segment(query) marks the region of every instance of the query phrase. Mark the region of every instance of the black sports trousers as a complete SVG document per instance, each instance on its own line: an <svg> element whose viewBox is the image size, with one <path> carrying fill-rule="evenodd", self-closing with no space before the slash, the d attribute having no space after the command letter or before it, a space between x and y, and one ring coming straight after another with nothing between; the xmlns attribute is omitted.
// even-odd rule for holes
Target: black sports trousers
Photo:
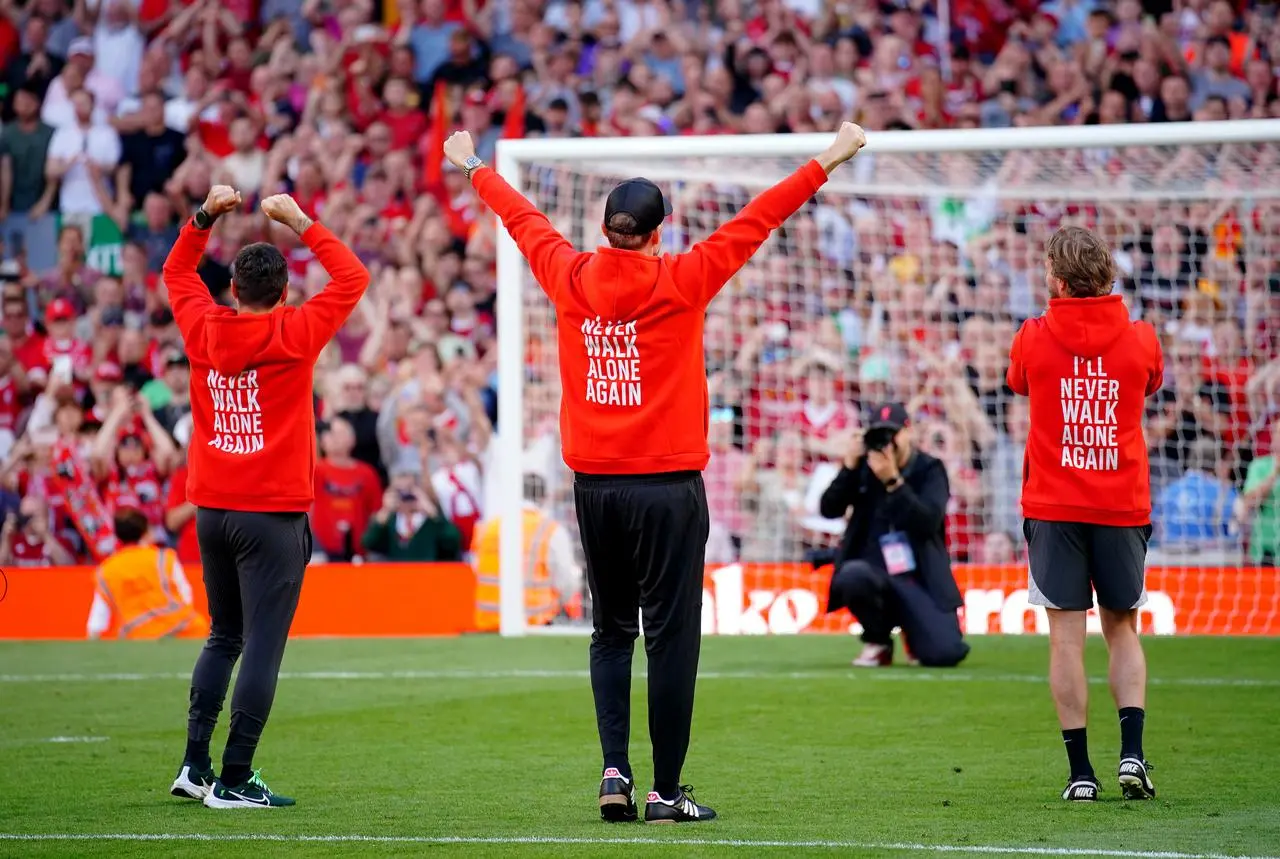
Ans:
<svg viewBox="0 0 1280 859"><path fill-rule="evenodd" d="M702 591L709 517L703 477L695 471L648 475L575 476L575 501L592 602L594 628L590 650L590 672L605 767L617 767L628 775L632 661L642 613L648 667L649 732L653 747L654 787L668 796L677 786L689 744L701 635Z"/></svg>
<svg viewBox="0 0 1280 859"><path fill-rule="evenodd" d="M243 653L243 661L232 697L229 733L223 757L222 778L236 785L249 776L254 754L272 706L282 658L302 587L304 573L313 545L307 514L248 512L200 508L195 518L211 621L210 635L195 665L190 692L187 761L202 764L209 760L209 742L226 695L233 668Z"/></svg>

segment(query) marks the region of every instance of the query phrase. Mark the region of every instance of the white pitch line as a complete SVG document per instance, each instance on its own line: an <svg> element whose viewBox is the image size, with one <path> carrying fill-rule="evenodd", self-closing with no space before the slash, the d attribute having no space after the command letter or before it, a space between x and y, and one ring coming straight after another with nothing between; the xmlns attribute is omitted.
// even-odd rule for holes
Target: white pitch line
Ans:
<svg viewBox="0 0 1280 859"><path fill-rule="evenodd" d="M979 674L968 672L898 670L888 671L864 669L856 671L838 670L826 671L700 671L698 680L810 680L916 682L977 682L1045 684L1048 678L1038 675L998 674ZM284 680L352 680L356 681L415 680L588 679L590 673L585 670L504 669L500 670L284 671L279 676ZM136 682L186 680L190 679L190 672L138 673L0 674L0 683ZM1280 687L1280 679L1218 678L1149 678L1148 683L1152 686L1270 688ZM1108 679L1094 677L1089 681L1096 685L1106 685ZM643 671L634 675L640 679L646 676Z"/></svg>
<svg viewBox="0 0 1280 859"><path fill-rule="evenodd" d="M38 842L107 841L143 842L265 842L295 844L318 843L417 844L428 845L539 845L698 846L767 849L814 849L993 855L1000 856L1113 857L1117 859L1280 859L1275 856L1254 856L1235 854L1023 846L933 844L898 842L866 842L831 840L770 840L709 838L569 837L510 837L329 835L128 833L100 834L18 834L0 833L0 841Z"/></svg>

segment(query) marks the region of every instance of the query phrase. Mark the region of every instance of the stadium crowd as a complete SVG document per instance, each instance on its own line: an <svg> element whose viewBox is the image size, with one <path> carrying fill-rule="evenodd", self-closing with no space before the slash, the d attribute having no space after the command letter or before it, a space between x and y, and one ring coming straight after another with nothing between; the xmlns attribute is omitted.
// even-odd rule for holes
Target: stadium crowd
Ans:
<svg viewBox="0 0 1280 859"><path fill-rule="evenodd" d="M255 201L284 190L353 246L375 275L366 301L320 362L316 395L322 451L313 521L319 558L458 559L492 500L496 416L495 223L439 151L447 132L467 128L488 160L500 138L832 131L847 117L875 130L1280 117L1280 33L1274 4L1215 0L953 0L945 23L928 0L717 0L387 0L0 0L0 223L3 332L0 344L0 456L3 460L1 565L40 565L101 557L102 523L120 505L142 509L157 537L174 540L183 561L198 561L182 453L190 435L187 365L158 272L179 228L216 181L241 189L247 208L221 219L200 272L213 295L229 301L230 260L241 245L260 238L282 243L293 266L288 301L300 302L323 285L325 273L292 237L269 231ZM841 527L816 516L816 500L843 454L863 403L899 399L915 417L919 443L949 464L951 549L959 561L1014 562L1020 550L1017 498L1027 414L1004 385L1005 350L1016 325L1043 302L1040 243L1046 232L1074 218L1113 238L1133 313L1155 321L1166 341L1168 383L1150 408L1149 439L1156 475L1157 541L1171 551L1247 549L1254 561L1273 563L1280 552L1280 494L1272 440L1280 425L1280 208L1216 197L1175 207L1031 204L988 197L852 200L830 195L793 223L711 309L706 330L713 399L708 487L714 524L711 560L796 560L829 544ZM555 429L558 380L545 344L531 340L524 409L528 467L545 476L557 511L567 510ZM705 232L724 211L680 198L673 240ZM536 302L528 307L531 331L554 323Z"/></svg>

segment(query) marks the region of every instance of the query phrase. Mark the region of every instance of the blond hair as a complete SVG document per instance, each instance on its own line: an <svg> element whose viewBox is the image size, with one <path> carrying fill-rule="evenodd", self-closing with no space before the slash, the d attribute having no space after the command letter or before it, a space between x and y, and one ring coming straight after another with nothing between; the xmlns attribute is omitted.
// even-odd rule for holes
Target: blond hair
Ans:
<svg viewBox="0 0 1280 859"><path fill-rule="evenodd" d="M1083 298L1104 296L1111 293L1116 275L1115 263L1110 249L1100 236L1088 229L1076 226L1068 226L1060 229L1046 241L1045 252L1049 274L1063 281L1063 297Z"/></svg>

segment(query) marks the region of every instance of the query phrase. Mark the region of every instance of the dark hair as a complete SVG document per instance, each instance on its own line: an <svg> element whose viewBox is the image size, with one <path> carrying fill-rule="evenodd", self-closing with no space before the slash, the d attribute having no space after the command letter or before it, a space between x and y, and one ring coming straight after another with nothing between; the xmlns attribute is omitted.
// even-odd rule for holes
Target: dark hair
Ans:
<svg viewBox="0 0 1280 859"><path fill-rule="evenodd" d="M638 224L634 216L625 212L616 212L605 225L605 234L610 246L616 249L636 251L649 244L651 233L637 233Z"/></svg>
<svg viewBox="0 0 1280 859"><path fill-rule="evenodd" d="M288 281L288 271L286 259L279 249L269 243L257 242L246 246L239 251L233 263L232 276L239 301L248 307L265 310L279 304Z"/></svg>
<svg viewBox="0 0 1280 859"><path fill-rule="evenodd" d="M122 507L117 510L114 517L114 531L117 538L122 544L129 545L139 543L149 530L149 524L147 518L140 510L130 507Z"/></svg>
<svg viewBox="0 0 1280 859"><path fill-rule="evenodd" d="M544 501L547 496L547 488L545 478L535 474L527 473L523 475L523 494L525 499L535 502Z"/></svg>

